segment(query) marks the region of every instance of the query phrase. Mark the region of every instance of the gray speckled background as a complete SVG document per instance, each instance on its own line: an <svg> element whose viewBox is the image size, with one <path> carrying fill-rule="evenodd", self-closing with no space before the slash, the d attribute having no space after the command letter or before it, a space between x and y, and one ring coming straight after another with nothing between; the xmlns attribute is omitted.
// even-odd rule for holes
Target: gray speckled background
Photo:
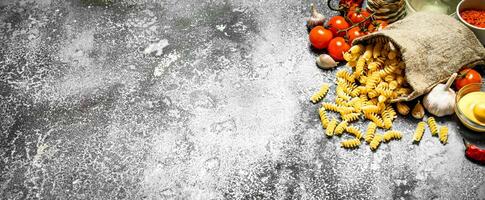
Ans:
<svg viewBox="0 0 485 200"><path fill-rule="evenodd" d="M417 121L409 118L398 118L394 128L405 132L404 140L383 144L375 154L365 145L354 151L339 148L341 138L325 138L316 111L319 106L309 103L309 96L324 82L333 81L335 71L322 71L314 65L314 54L309 50L304 22L310 1L289 0L285 1L195 1L119 1L109 6L88 6L77 0L64 1L47 0L5 1L0 1L0 199L267 199L485 199L485 168L465 160L460 134L461 128L450 118L438 119L439 123L450 127L449 144L444 146L427 131L420 145L411 145L411 134Z"/></svg>

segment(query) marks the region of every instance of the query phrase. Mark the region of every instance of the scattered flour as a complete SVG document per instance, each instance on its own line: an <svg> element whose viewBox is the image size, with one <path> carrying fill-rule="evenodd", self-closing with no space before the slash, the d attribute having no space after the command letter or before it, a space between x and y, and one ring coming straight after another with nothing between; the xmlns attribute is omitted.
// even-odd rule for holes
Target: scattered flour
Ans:
<svg viewBox="0 0 485 200"><path fill-rule="evenodd" d="M164 57L162 59L157 67L155 67L153 75L156 77L162 76L163 74L164 69L168 67L177 60L178 60L180 56L181 55L176 52L173 52Z"/></svg>
<svg viewBox="0 0 485 200"><path fill-rule="evenodd" d="M169 45L168 40L164 39L163 39L159 41L159 42L148 45L143 52L145 54L150 54L155 52L156 57L157 56L161 56L163 53L163 49Z"/></svg>

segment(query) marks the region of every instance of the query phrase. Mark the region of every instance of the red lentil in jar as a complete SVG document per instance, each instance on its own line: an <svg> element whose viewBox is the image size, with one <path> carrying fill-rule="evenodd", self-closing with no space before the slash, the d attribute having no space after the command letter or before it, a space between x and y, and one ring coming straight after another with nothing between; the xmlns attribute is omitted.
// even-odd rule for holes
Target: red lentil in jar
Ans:
<svg viewBox="0 0 485 200"><path fill-rule="evenodd" d="M464 20L470 24L481 28L485 28L485 10L480 10L473 9L469 10L461 11L461 13L460 14L463 19Z"/></svg>

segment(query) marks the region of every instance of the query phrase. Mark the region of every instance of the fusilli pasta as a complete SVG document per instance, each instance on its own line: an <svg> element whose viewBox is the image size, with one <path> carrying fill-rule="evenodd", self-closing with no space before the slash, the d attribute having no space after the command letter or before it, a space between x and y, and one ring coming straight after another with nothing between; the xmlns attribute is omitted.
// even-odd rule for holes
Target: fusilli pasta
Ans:
<svg viewBox="0 0 485 200"><path fill-rule="evenodd" d="M371 122L370 122L367 128L365 137L365 141L369 144L372 140L374 138L377 126L375 123Z"/></svg>
<svg viewBox="0 0 485 200"><path fill-rule="evenodd" d="M392 130L390 131L388 131L384 133L383 137L385 142L389 142L389 141L394 139L395 140L399 140L403 137L402 136L401 132Z"/></svg>
<svg viewBox="0 0 485 200"><path fill-rule="evenodd" d="M448 127L446 126L441 126L439 130L439 139L442 144L446 144L448 140Z"/></svg>
<svg viewBox="0 0 485 200"><path fill-rule="evenodd" d="M323 128L327 128L329 121L329 120L326 114L325 108L321 107L322 108L318 108L320 109L318 110L321 122Z"/></svg>
<svg viewBox="0 0 485 200"><path fill-rule="evenodd" d="M338 124L335 129L334 134L337 135L342 135L342 134L347 127L348 126L348 122L344 120Z"/></svg>
<svg viewBox="0 0 485 200"><path fill-rule="evenodd" d="M374 151L378 148L383 139L383 136L380 134L376 134L372 140L369 145L371 150Z"/></svg>
<svg viewBox="0 0 485 200"><path fill-rule="evenodd" d="M362 137L362 132L357 128L353 126L347 126L346 128L346 132L355 136L356 138L361 139Z"/></svg>
<svg viewBox="0 0 485 200"><path fill-rule="evenodd" d="M414 142L419 143L422 138L423 134L424 134L425 128L426 123L424 122L419 122L414 133L414 134L413 138Z"/></svg>
<svg viewBox="0 0 485 200"><path fill-rule="evenodd" d="M349 139L351 140L346 140L341 142L341 147L349 149L352 148L356 148L360 146L361 144L360 140L358 139Z"/></svg>
<svg viewBox="0 0 485 200"><path fill-rule="evenodd" d="M320 101L320 100L324 98L324 97L327 93L330 87L331 86L327 83L324 83L321 87L319 91L318 91L314 94L312 95L310 99L312 103L316 103Z"/></svg>
<svg viewBox="0 0 485 200"><path fill-rule="evenodd" d="M326 132L325 132L328 137L330 137L334 135L334 129L335 129L338 122L337 121L334 117L328 124L327 129L326 127Z"/></svg>
<svg viewBox="0 0 485 200"><path fill-rule="evenodd" d="M435 136L438 134L438 126L434 118L435 117L430 117L427 119L428 125L428 126L430 129L432 135Z"/></svg>

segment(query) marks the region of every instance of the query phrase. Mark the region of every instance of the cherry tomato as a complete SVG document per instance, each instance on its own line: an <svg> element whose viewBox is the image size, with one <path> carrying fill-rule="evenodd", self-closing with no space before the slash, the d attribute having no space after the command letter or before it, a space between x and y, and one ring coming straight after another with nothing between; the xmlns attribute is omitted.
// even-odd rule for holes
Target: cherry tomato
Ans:
<svg viewBox="0 0 485 200"><path fill-rule="evenodd" d="M363 9L359 7L354 7L356 8L352 8L347 15L347 16L353 24L354 23L358 23L363 21L368 17L370 16L370 13L365 10L367 9Z"/></svg>
<svg viewBox="0 0 485 200"><path fill-rule="evenodd" d="M472 69L467 68L460 71L458 76L455 81L455 86L456 90L458 90L467 85L473 83L481 83L482 78L480 74L476 71Z"/></svg>
<svg viewBox="0 0 485 200"><path fill-rule="evenodd" d="M309 39L313 47L317 49L322 49L326 48L333 37L333 36L332 32L328 30L321 26L316 26L311 30L309 35Z"/></svg>
<svg viewBox="0 0 485 200"><path fill-rule="evenodd" d="M387 28L388 23L386 21L380 20L376 20L372 22L368 27L368 31L371 32L379 31L385 28L386 26Z"/></svg>
<svg viewBox="0 0 485 200"><path fill-rule="evenodd" d="M344 38L340 37L336 37L330 41L330 43L328 47L328 51L331 57L335 59L333 60L339 61L343 61L344 59L342 54L350 49L350 45L347 43L346 42Z"/></svg>
<svg viewBox="0 0 485 200"><path fill-rule="evenodd" d="M341 36L341 37L345 35L345 32L340 32L338 35L337 33L339 30L343 30L349 28L349 24L345 19L344 17L340 16L335 16L331 18L330 19L328 23L329 30L332 31L333 35L336 36Z"/></svg>
<svg viewBox="0 0 485 200"><path fill-rule="evenodd" d="M351 44L353 40L362 36L366 35L366 33L362 31L360 27L355 27L351 29L347 32L347 36L349 40L349 44Z"/></svg>

